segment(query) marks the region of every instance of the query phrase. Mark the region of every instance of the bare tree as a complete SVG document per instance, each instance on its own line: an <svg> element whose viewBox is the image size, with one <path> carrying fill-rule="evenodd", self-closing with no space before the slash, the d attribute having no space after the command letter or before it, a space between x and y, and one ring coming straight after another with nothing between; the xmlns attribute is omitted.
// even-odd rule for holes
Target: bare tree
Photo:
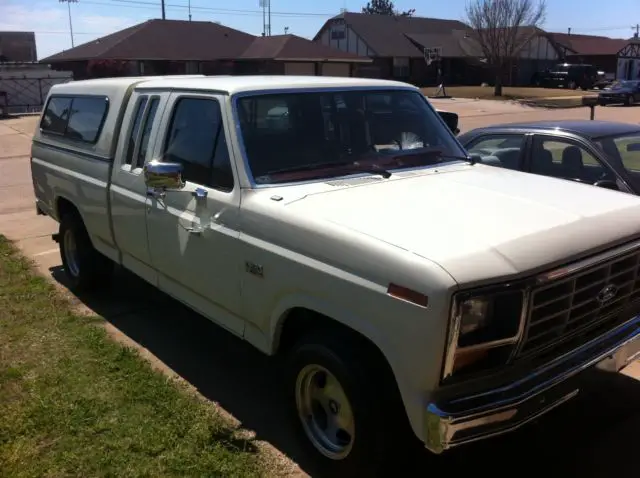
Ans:
<svg viewBox="0 0 640 478"><path fill-rule="evenodd" d="M475 31L475 36L482 50L488 64L493 70L495 74L495 83L494 96L502 96L502 81L506 68L524 46L536 35L546 16L546 5L545 0L472 0L467 4L466 11L468 25Z"/></svg>
<svg viewBox="0 0 640 478"><path fill-rule="evenodd" d="M366 6L362 8L362 13L369 14L385 15L394 16L406 16L410 17L415 13L415 9L411 9L406 11L400 11L396 10L394 3L390 0L373 0L368 2Z"/></svg>

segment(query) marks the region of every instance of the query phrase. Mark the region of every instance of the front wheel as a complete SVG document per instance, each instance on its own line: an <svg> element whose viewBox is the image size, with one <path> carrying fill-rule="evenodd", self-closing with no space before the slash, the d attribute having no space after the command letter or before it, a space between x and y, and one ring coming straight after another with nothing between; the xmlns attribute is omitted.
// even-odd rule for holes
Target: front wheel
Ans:
<svg viewBox="0 0 640 478"><path fill-rule="evenodd" d="M326 476L373 476L386 466L385 457L393 456L390 448L396 445L405 431L399 433L400 425L407 422L404 410L392 391L397 389L395 383L390 383L378 366L379 362L360 342L327 333L315 333L302 338L290 353L285 385L288 391L289 407L297 434L307 450L312 454Z"/></svg>
<svg viewBox="0 0 640 478"><path fill-rule="evenodd" d="M66 214L61 218L59 230L59 244L62 263L69 286L73 290L83 291L93 289L106 284L110 279L113 269L113 262L96 250L93 246L82 220L77 213Z"/></svg>

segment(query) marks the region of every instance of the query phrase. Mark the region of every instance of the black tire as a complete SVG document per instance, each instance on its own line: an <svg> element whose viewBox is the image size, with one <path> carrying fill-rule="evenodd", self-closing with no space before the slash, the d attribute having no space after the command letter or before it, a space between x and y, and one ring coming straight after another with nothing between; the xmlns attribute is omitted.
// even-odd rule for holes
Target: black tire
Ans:
<svg viewBox="0 0 640 478"><path fill-rule="evenodd" d="M625 101L625 105L628 106L633 106L635 102L633 95L628 95Z"/></svg>
<svg viewBox="0 0 640 478"><path fill-rule="evenodd" d="M386 363L382 363L379 354L372 353L370 345L354 339L350 335L331 332L315 331L298 341L289 354L285 374L285 384L287 395L287 405L296 435L316 465L321 476L333 477L378 476L394 461L397 468L397 455L394 450L399 451L403 446L417 441L410 428L395 381L385 370L389 369ZM355 423L350 450L345 457L331 458L322 453L314 444L306 431L297 406L297 385L300 374L309 366L318 366L328 371L339 382L347 398Z"/></svg>
<svg viewBox="0 0 640 478"><path fill-rule="evenodd" d="M59 229L59 244L62 263L68 283L70 289L78 291L89 291L107 285L110 281L114 265L112 261L97 251L93 246L82 220L77 213L67 213L61 219ZM70 239L75 242L75 255L70 249ZM76 264L70 263L70 259Z"/></svg>

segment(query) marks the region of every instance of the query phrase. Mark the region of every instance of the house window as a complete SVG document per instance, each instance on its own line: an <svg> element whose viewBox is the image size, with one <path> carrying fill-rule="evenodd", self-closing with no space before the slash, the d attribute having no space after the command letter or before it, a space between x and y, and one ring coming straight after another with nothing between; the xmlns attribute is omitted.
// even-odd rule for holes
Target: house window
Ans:
<svg viewBox="0 0 640 478"><path fill-rule="evenodd" d="M393 57L393 76L398 78L409 77L409 58L401 57Z"/></svg>

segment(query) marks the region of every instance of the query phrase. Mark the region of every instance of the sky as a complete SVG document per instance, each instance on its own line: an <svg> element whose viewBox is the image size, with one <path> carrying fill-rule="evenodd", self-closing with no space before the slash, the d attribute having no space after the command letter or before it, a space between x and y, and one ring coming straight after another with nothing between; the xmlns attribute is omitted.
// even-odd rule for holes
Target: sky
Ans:
<svg viewBox="0 0 640 478"><path fill-rule="evenodd" d="M74 0L69 4L54 0L0 0L0 31L35 31L39 59L71 47L68 10L70 4L75 46L152 18L161 18L161 0ZM565 32L570 28L573 33L600 35L629 39L635 31L631 26L640 23L640 0L615 0L615 8L603 8L602 0L547 0L547 18L543 27L546 31ZM188 19L187 4L191 3L191 13L193 21L216 21L233 28L257 35L261 34L263 29L262 11L259 5L260 0L165 0L167 19ZM327 19L339 13L342 8L358 13L367 0L326 0L319 2L300 0L271 0L271 34L282 34L288 26L288 32L309 38L313 37ZM416 16L453 19L464 21L466 0L395 0L395 7L400 10L414 8Z"/></svg>

